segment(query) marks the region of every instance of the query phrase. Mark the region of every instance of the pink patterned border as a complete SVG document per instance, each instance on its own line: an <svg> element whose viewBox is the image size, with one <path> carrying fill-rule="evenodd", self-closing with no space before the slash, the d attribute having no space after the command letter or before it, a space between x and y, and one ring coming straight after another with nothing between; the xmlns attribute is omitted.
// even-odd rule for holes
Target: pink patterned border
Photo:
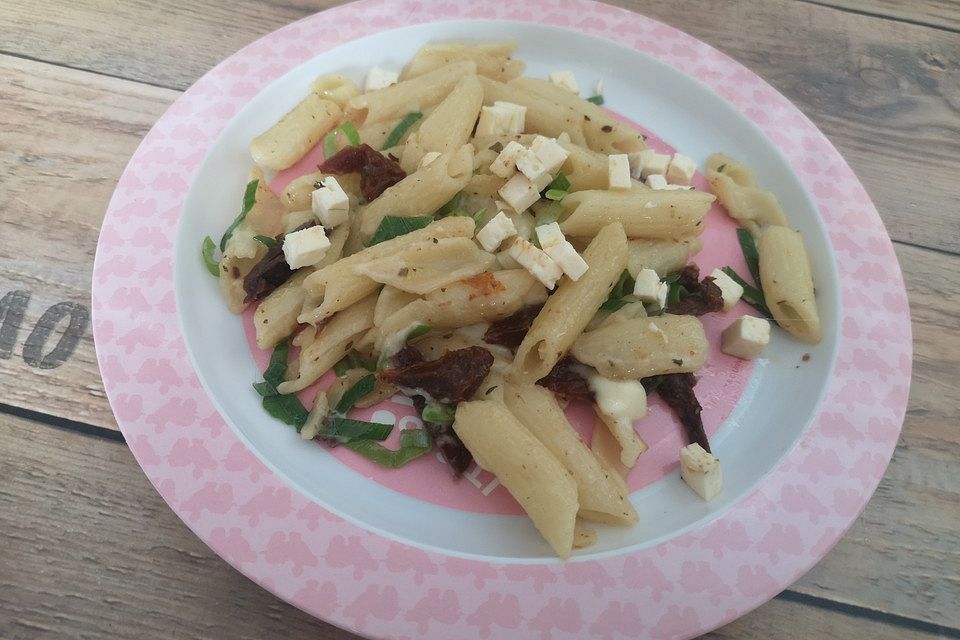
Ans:
<svg viewBox="0 0 960 640"><path fill-rule="evenodd" d="M496 638L538 636L545 638L618 637L687 638L722 625L771 598L822 558L855 520L879 482L895 446L906 406L911 368L911 333L908 302L892 245L869 197L839 153L804 115L754 73L693 37L637 14L587 0L539 0L521 3L362 0L301 20L260 39L217 66L176 101L145 138L121 178L104 221L95 263L93 289L94 330L102 376L116 417L137 460L168 504L214 551L259 584L311 614L370 637L400 639L418 637ZM843 284L842 339L835 372L822 408L792 453L756 492L707 525L646 550L604 559L553 565L499 565L432 554L385 539L336 517L290 489L246 449L218 415L193 372L177 325L171 260L176 225L188 187L209 146L232 116L270 81L326 49L374 32L441 19L496 18L562 26L603 37L651 55L702 81L737 106L781 149L816 201L829 230Z"/></svg>

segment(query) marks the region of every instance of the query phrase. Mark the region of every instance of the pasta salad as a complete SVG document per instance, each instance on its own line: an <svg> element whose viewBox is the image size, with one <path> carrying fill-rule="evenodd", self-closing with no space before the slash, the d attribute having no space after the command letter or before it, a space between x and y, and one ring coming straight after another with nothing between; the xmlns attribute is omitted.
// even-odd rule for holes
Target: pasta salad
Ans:
<svg viewBox="0 0 960 640"><path fill-rule="evenodd" d="M747 360L759 356L770 339L770 319L798 339L815 344L822 337L809 262L801 236L790 228L775 196L759 187L749 169L720 153L707 159L706 172L713 194L689 186L698 165L683 154L660 154L646 146L644 135L603 108L602 87L583 99L573 73L557 71L545 79L527 77L511 43L425 45L399 73L373 68L362 88L342 75L323 75L288 114L249 143L254 167L238 215L218 243L204 238L201 256L235 314L252 305L257 347L273 352L262 380L253 384L268 414L296 428L302 438L342 447L386 467L400 467L436 448L457 477L474 461L504 484L561 559L595 539L586 522L629 526L639 521L624 478L647 448L633 425L647 414L647 394L657 393L681 420L690 444L679 451L682 478L706 501L723 487L719 460L712 455L694 388L709 347L699 315L729 311L741 299L761 314L737 317L722 334L722 351ZM720 268L703 278L689 258L700 249L705 215L716 199L740 225L738 236L750 274ZM397 450L383 446L394 426L350 418L353 408L370 406L397 393L411 397L425 428L402 430ZM597 419L589 446L568 422L562 404L571 398L592 402ZM270 189L267 176L294 166L320 144L324 155L316 170L293 180L279 194ZM337 378L306 407L297 396L333 369Z"/></svg>

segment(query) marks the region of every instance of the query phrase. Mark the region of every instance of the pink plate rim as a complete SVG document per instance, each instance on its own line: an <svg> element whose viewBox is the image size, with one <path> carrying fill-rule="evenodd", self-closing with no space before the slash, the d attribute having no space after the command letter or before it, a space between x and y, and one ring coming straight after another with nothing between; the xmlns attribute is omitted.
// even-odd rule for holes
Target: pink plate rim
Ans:
<svg viewBox="0 0 960 640"><path fill-rule="evenodd" d="M586 0L538 0L521 3L363 0L315 14L263 37L219 64L176 100L142 141L117 185L100 233L93 278L94 337L105 389L125 439L148 478L179 517L221 557L263 587L314 616L368 637L399 639L419 637L614 637L688 638L723 625L775 596L825 555L859 516L880 480L896 445L906 408L911 370L911 326L906 292L891 241L869 197L846 162L810 120L765 81L729 57L679 30L623 9ZM551 565L497 564L430 553L379 536L337 517L291 489L248 451L214 409L193 372L179 329L174 301L172 259L176 226L188 188L210 145L235 113L270 81L325 50L365 35L414 24L469 18L514 20L564 27L605 38L651 55L702 82L742 110L785 155L816 203L827 226L841 277L843 306L839 355L824 401L796 447L756 491L707 524L655 546L603 559Z"/></svg>

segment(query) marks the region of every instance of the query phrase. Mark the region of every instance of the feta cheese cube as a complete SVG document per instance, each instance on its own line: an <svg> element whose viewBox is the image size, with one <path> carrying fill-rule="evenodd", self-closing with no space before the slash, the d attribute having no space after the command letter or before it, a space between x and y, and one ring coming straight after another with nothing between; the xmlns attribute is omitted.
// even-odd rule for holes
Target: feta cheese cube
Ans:
<svg viewBox="0 0 960 640"><path fill-rule="evenodd" d="M760 355L770 340L770 325L767 320L751 316L742 316L723 331L721 335L721 352L743 359L752 359Z"/></svg>
<svg viewBox="0 0 960 640"><path fill-rule="evenodd" d="M374 66L367 74L365 80L365 91L372 91L382 89L397 83L399 79L399 74L397 73L382 69Z"/></svg>
<svg viewBox="0 0 960 640"><path fill-rule="evenodd" d="M629 190L632 186L628 156L625 154L616 154L608 156L608 180L610 189L620 189Z"/></svg>
<svg viewBox="0 0 960 640"><path fill-rule="evenodd" d="M560 169L569 156L569 152L554 139L541 136L537 136L531 145L531 150L543 164L549 173L554 174Z"/></svg>
<svg viewBox="0 0 960 640"><path fill-rule="evenodd" d="M549 247L567 241L557 222L553 222L548 224L544 224L536 227L535 229L541 248L545 250Z"/></svg>
<svg viewBox="0 0 960 640"><path fill-rule="evenodd" d="M491 135L506 135L522 133L524 128L526 108L527 107L503 101L496 101L493 106L482 106L476 132L476 136Z"/></svg>
<svg viewBox="0 0 960 640"><path fill-rule="evenodd" d="M326 235L323 227L319 225L285 235L283 243L283 250L286 261L292 270L313 265L321 261L331 245Z"/></svg>
<svg viewBox="0 0 960 640"><path fill-rule="evenodd" d="M662 283L658 274L652 269L645 268L640 270L636 277L633 292L642 302L654 302L658 300L659 288Z"/></svg>
<svg viewBox="0 0 960 640"><path fill-rule="evenodd" d="M322 186L312 192L311 201L311 208L324 227L331 228L335 227L346 222L349 216L349 199L335 177L329 176L321 180Z"/></svg>
<svg viewBox="0 0 960 640"><path fill-rule="evenodd" d="M658 190L664 190L668 188L668 184L666 178L662 175L656 174L652 174L646 177L646 183L651 189Z"/></svg>
<svg viewBox="0 0 960 640"><path fill-rule="evenodd" d="M543 247L544 252L553 260L572 281L577 281L588 269L588 265L586 262L569 241L563 239L563 241Z"/></svg>
<svg viewBox="0 0 960 640"><path fill-rule="evenodd" d="M488 222L476 235L477 239L485 251L494 252L504 240L516 234L517 230L512 220L501 210L497 215Z"/></svg>
<svg viewBox="0 0 960 640"><path fill-rule="evenodd" d="M418 164L418 170L427 166L442 155L440 152L426 152L420 160Z"/></svg>
<svg viewBox="0 0 960 640"><path fill-rule="evenodd" d="M563 273L559 265L544 252L522 238L516 237L506 253L549 289L553 289Z"/></svg>
<svg viewBox="0 0 960 640"><path fill-rule="evenodd" d="M651 175L666 175L670 161L670 156L665 154L659 154L652 152L643 156L643 166L641 172L641 178L645 179ZM647 152L652 150L643 150ZM644 153L642 150L640 153Z"/></svg>
<svg viewBox="0 0 960 640"><path fill-rule="evenodd" d="M517 173L512 177L499 189L498 193L514 211L521 212L525 210L539 199L540 195L537 185L532 182L523 174Z"/></svg>
<svg viewBox="0 0 960 640"><path fill-rule="evenodd" d="M675 153L666 172L666 178L671 183L679 185L689 185L696 171L697 167L696 163L690 158L679 153Z"/></svg>
<svg viewBox="0 0 960 640"><path fill-rule="evenodd" d="M516 141L510 141L503 148L495 160L490 165L490 171L495 175L507 179L513 176L517 169L516 164L517 156L526 149L521 144Z"/></svg>
<svg viewBox="0 0 960 640"><path fill-rule="evenodd" d="M722 473L719 460L697 443L693 443L680 449L679 453L681 477L691 489L706 501L710 501L720 493L722 488Z"/></svg>
<svg viewBox="0 0 960 640"><path fill-rule="evenodd" d="M580 92L576 79L573 73L565 70L551 72L549 75L550 82L556 85L566 89L576 94Z"/></svg>
<svg viewBox="0 0 960 640"><path fill-rule="evenodd" d="M540 189L544 187L552 181L552 178L544 165L535 153L530 149L523 149L516 157L516 168Z"/></svg>
<svg viewBox="0 0 960 640"><path fill-rule="evenodd" d="M712 271L709 275L714 279L714 283L720 288L723 301L723 310L730 310L741 298L744 292L744 288L727 275L725 272L718 268Z"/></svg>

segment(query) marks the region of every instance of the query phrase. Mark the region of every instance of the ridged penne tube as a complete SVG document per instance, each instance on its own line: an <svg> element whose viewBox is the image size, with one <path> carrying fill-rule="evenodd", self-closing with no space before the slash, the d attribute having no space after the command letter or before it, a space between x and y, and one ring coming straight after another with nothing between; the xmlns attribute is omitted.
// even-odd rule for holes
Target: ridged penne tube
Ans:
<svg viewBox="0 0 960 640"><path fill-rule="evenodd" d="M314 266L301 269L294 273L288 281L276 289L262 301L255 311L253 320L256 333L256 341L259 348L264 349L271 348L293 332L298 325L298 318L307 295L307 291L303 286L305 279L314 272L340 259L342 251L350 227L342 225L332 231L329 237L330 245L323 259Z"/></svg>
<svg viewBox="0 0 960 640"><path fill-rule="evenodd" d="M581 335L574 344L571 353L579 361L594 368L605 377L621 380L632 380L655 375L698 371L703 366L708 350L708 343L701 323L695 316L666 315L634 319L607 324L593 331Z"/></svg>
<svg viewBox="0 0 960 640"><path fill-rule="evenodd" d="M757 247L759 254L760 279L766 303L778 324L791 334L808 343L817 344L822 338L822 329L815 297L810 263L802 237L798 232L786 227L769 226L763 229L758 238Z"/></svg>
<svg viewBox="0 0 960 640"><path fill-rule="evenodd" d="M565 559L569 557L572 549L576 517L579 507L576 482L570 473L533 434L528 431L501 403L490 401L468 401L458 404L453 428L480 466L495 475L500 482L522 506L537 529L559 557Z"/></svg>
<svg viewBox="0 0 960 640"><path fill-rule="evenodd" d="M748 229L756 237L761 227L768 225L785 226L789 223L777 199L773 193L758 188L753 174L744 166L721 154L714 154L709 157L706 165L707 171L706 175L713 191L730 216L737 220L740 225Z"/></svg>
<svg viewBox="0 0 960 640"><path fill-rule="evenodd" d="M587 548L596 543L597 534L596 530L585 525L582 519L578 517L575 524L573 547L575 549Z"/></svg>
<svg viewBox="0 0 960 640"><path fill-rule="evenodd" d="M579 516L586 519L611 524L627 525L638 522L637 513L619 485L603 467L576 431L570 424L552 392L537 385L516 385L507 383L503 396L504 402L510 411L567 469L574 477L578 488Z"/></svg>
<svg viewBox="0 0 960 640"><path fill-rule="evenodd" d="M312 90L321 97L335 103L342 109L350 99L360 94L360 89L353 81L346 77L338 74L328 74L318 77L312 84Z"/></svg>
<svg viewBox="0 0 960 640"><path fill-rule="evenodd" d="M277 196L269 189L262 173L258 168L251 172L251 180L258 180L254 204L228 240L219 265L219 285L224 295L229 309L234 313L240 314L247 306L243 281L253 268L267 253L267 248L254 237L260 235L273 238L283 232L283 208Z"/></svg>
<svg viewBox="0 0 960 640"><path fill-rule="evenodd" d="M358 133L362 142L376 149L382 149L390 135L407 114L405 113L399 117L377 122L369 122L358 128ZM417 131L425 118L432 112L432 107L422 109L423 117L412 124L407 130L406 136L411 135Z"/></svg>
<svg viewBox="0 0 960 640"><path fill-rule="evenodd" d="M421 111L425 108L434 106L444 99L464 75L476 74L476 64L472 61L462 61L439 68L412 79L403 81L379 90L369 92L352 98L347 104L345 111L345 118L359 125L401 118L409 113Z"/></svg>
<svg viewBox="0 0 960 640"><path fill-rule="evenodd" d="M623 493L628 493L629 489L625 479L630 470L621 463L621 450L620 445L600 416L595 415L591 438L591 450L612 479Z"/></svg>
<svg viewBox="0 0 960 640"><path fill-rule="evenodd" d="M505 184L506 180L498 176L490 174L474 174L464 187L463 190L467 194L492 198L499 198L498 191Z"/></svg>
<svg viewBox="0 0 960 640"><path fill-rule="evenodd" d="M509 86L540 96L560 107L574 111L581 121L581 129L585 138L586 146L595 151L605 154L617 154L635 152L646 148L642 134L633 127L613 117L596 105L584 99L565 88L543 79L523 77L508 82Z"/></svg>
<svg viewBox="0 0 960 640"><path fill-rule="evenodd" d="M317 324L336 312L349 306L377 290L380 284L357 272L356 268L373 260L388 256L401 250L412 242L453 237L472 237L476 225L470 217L450 217L435 222L424 228L364 249L346 257L310 275L304 282L304 287L310 296L322 299L320 305L312 310L304 310L299 319L300 322Z"/></svg>
<svg viewBox="0 0 960 640"><path fill-rule="evenodd" d="M627 269L635 279L642 268L653 269L660 277L680 270L688 263L691 256L702 250L703 242L696 238L681 240L660 240L636 239L628 241L628 260Z"/></svg>
<svg viewBox="0 0 960 640"><path fill-rule="evenodd" d="M413 243L396 253L358 266L356 271L379 283L387 284L410 293L424 294L454 282L475 276L489 269L496 259L493 255L479 248L472 239L463 237Z"/></svg>
<svg viewBox="0 0 960 640"><path fill-rule="evenodd" d="M568 141L560 140L557 142L569 152L569 156L562 166L560 171L565 174L570 183L570 192L589 190L606 189L609 181L608 156Z"/></svg>
<svg viewBox="0 0 960 640"><path fill-rule="evenodd" d="M583 116L572 109L559 106L552 101L514 86L481 77L484 88L484 105L491 105L497 101L504 101L525 106L526 108L524 132L538 133L550 137L557 137L566 131L572 141L578 144L586 144L582 128Z"/></svg>
<svg viewBox="0 0 960 640"><path fill-rule="evenodd" d="M356 304L334 315L317 333L313 341L300 350L298 377L294 380L285 381L278 386L278 391L282 394L294 393L309 386L328 371L350 351L356 339L372 326L374 309L376 304L376 295L371 295Z"/></svg>
<svg viewBox="0 0 960 640"><path fill-rule="evenodd" d="M383 287L377 299L374 316L374 327L382 326L393 314L411 302L417 299L417 295L396 288L388 285Z"/></svg>
<svg viewBox="0 0 960 640"><path fill-rule="evenodd" d="M486 272L472 278L451 284L434 291L393 313L380 328L375 350L380 353L384 344L395 335L415 323L425 324L434 329L446 329L457 328L506 318L528 304L535 304L546 299L546 289L524 269L512 269L493 272Z"/></svg>
<svg viewBox="0 0 960 640"><path fill-rule="evenodd" d="M524 69L524 63L510 58L517 45L513 42L469 45L451 43L428 44L422 47L402 71L400 79L404 80L419 76L438 68L458 62L473 61L476 65L477 73L504 82L521 75Z"/></svg>
<svg viewBox="0 0 960 640"><path fill-rule="evenodd" d="M562 202L566 214L559 225L565 234L575 236L593 236L603 227L615 222L622 224L626 235L631 238L675 239L699 235L704 230L703 219L715 198L712 194L691 190L655 190L636 185L632 189L620 191L610 190L590 190L571 193Z"/></svg>
<svg viewBox="0 0 960 640"><path fill-rule="evenodd" d="M547 375L560 358L568 351L606 299L627 264L627 241L621 224L613 223L601 229L582 255L588 266L587 271L575 282L565 277L561 280L556 292L550 296L518 348L515 361L509 375L511 380L518 383L533 383Z"/></svg>
<svg viewBox="0 0 960 640"><path fill-rule="evenodd" d="M254 160L259 166L279 171L290 167L302 158L330 130L341 120L342 109L334 102L323 98L315 92L312 92L270 128L256 137L250 144L250 152Z"/></svg>
<svg viewBox="0 0 960 640"><path fill-rule="evenodd" d="M424 118L419 128L407 137L400 159L401 166L408 174L416 171L420 161L427 152L450 153L460 148L468 142L478 117L483 98L483 87L476 75L468 75L461 79L446 98L436 107L430 115Z"/></svg>
<svg viewBox="0 0 960 640"><path fill-rule="evenodd" d="M472 175L473 146L468 143L455 150L445 153L426 166L409 175L384 191L381 195L360 210L361 221L360 228L363 239L369 239L386 215L410 217L433 214L465 187Z"/></svg>

